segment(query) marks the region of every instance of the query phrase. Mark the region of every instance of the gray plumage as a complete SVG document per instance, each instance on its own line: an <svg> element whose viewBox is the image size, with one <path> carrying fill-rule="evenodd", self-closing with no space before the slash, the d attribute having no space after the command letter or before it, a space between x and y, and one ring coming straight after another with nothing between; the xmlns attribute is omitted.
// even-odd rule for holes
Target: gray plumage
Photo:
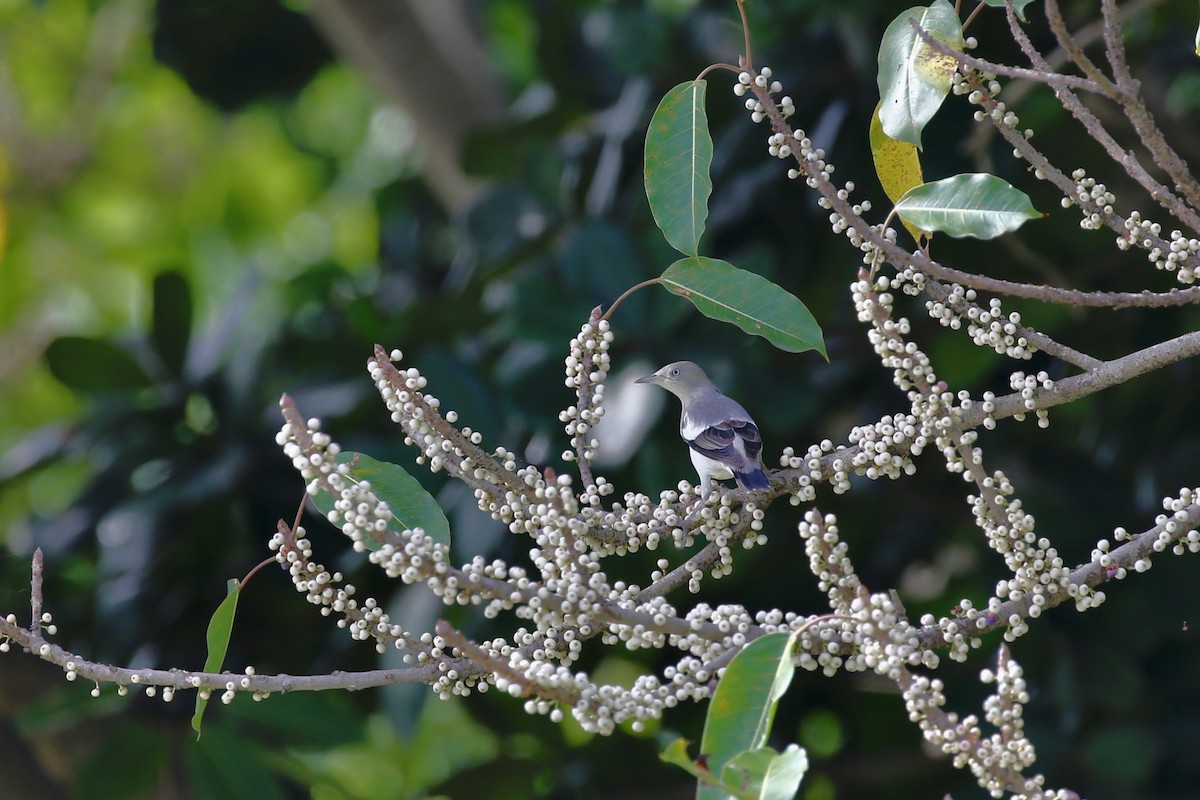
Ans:
<svg viewBox="0 0 1200 800"><path fill-rule="evenodd" d="M637 383L651 383L668 390L680 398L682 405L680 433L689 446L691 459L700 477L699 495L702 500L707 499L712 489L712 480L735 479L740 489L765 490L771 486L761 463L762 441L757 427L745 409L737 402L721 393L699 366L688 360L666 365L654 374L637 379Z"/></svg>

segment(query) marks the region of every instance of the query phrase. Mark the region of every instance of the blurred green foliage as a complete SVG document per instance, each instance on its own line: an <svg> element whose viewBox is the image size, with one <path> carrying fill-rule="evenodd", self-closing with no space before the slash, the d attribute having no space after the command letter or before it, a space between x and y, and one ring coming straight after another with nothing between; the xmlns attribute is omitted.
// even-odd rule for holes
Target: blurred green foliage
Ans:
<svg viewBox="0 0 1200 800"><path fill-rule="evenodd" d="M274 443L278 395L287 390L344 445L396 463L411 464L363 370L374 343L403 348L462 421L536 462L563 450L561 357L589 310L673 261L642 194L640 156L645 124L662 93L714 61L734 60L742 44L733 3L714 0L474 0L468 3L511 111L468 139L460 163L483 189L471 208L443 210L420 174L423 143L409 115L374 95L377 76L359 74L326 48L304 11L264 0L197 4L142 0L0 0L0 231L0 518L2 611L21 614L28 601L28 556L36 544L47 552L47 600L66 648L119 664L199 667L205 624L226 586L264 557L277 517L292 518L302 485ZM32 658L11 654L0 659L0 774L23 777L27 797L690 797L691 783L657 761L658 741L625 733L602 740L522 714L519 701L493 693L446 706L419 688L212 705L199 743L188 732L190 701L90 696ZM857 257L826 229L825 214L766 154L739 101L714 81L708 107L716 151L706 251L758 272L802 298L823 326L831 360L782 353L695 313L665 292L641 292L616 315L616 363L694 359L755 412L771 450L817 441L906 406L872 357L846 295ZM1182 798L1200 781L1190 747L1199 732L1194 563L1167 558L1084 617L1058 608L1012 649L1036 694L1027 712L1042 772L1090 797ZM1197 481L1196 365L1184 363L1052 414L1052 429L1007 425L982 440L1067 559L1080 562L1113 525L1148 525L1160 496ZM961 597L986 598L1002 568L973 531L961 484L929 454L903 484L857 486L851 500L822 495L821 510L835 511L867 586L898 587L910 613L943 612ZM750 3L757 63L770 64L798 103L798 118L865 195L878 199L867 143L878 35L904 3L782 1ZM851 675L829 680L798 673L774 728L811 748L807 797L979 796L969 777L925 756L898 699ZM1100 289L1169 288L1171 282L1063 213L995 243L938 242L938 258L1004 277ZM243 593L226 666L298 673L397 665L354 643L303 603L282 573L266 570ZM1167 133L1198 164L1191 26L1194 3L1149 3L1130 30L1135 68ZM704 602L821 610L788 509L772 510L769 546L743 555L732 578L705 586ZM1024 306L1024 319L1099 357L1117 355L1200 325L1196 311L1102 313ZM1058 204L954 105L927 130L926 178L987 168L1031 193L1039 209ZM399 592L314 516L307 521L320 555L412 629L445 614L474 637L499 630L461 610L434 606L418 587ZM1121 198L1136 196L1045 91L1034 91L1019 109L1050 157L1096 172ZM455 535L456 555L524 560L526 545L479 515L463 491L412 470L443 505ZM978 392L1004 389L1011 366L948 336L913 307L914 329L944 376ZM659 491L692 472L666 419L629 465L608 472L620 488ZM974 711L984 692L974 679L990 652L944 671L957 708ZM1020 61L997 14L984 14L971 30L997 60ZM653 654L622 654L582 665L619 682L654 664ZM704 708L678 708L660 724L663 740L698 735ZM640 581L652 562L640 558L621 570ZM1064 3L1081 26L1095 4ZM1049 43L1036 9L1030 8L1039 45Z"/></svg>

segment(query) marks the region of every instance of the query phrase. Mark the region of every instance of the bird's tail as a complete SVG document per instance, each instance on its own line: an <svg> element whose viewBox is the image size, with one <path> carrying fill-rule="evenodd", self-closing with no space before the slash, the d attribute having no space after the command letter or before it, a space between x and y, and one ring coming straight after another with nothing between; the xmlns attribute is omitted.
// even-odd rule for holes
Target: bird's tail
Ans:
<svg viewBox="0 0 1200 800"><path fill-rule="evenodd" d="M753 471L747 472L735 472L734 476L739 487L745 490L752 490L756 491L770 489L770 484L768 478L762 469L754 469Z"/></svg>

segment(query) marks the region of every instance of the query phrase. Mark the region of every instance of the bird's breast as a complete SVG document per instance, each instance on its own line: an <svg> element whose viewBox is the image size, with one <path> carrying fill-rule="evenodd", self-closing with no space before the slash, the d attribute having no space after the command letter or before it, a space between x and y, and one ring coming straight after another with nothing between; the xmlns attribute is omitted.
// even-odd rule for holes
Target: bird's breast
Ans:
<svg viewBox="0 0 1200 800"><path fill-rule="evenodd" d="M708 476L717 480L726 480L733 477L733 472L727 464L699 453L694 450L689 450L692 463L699 474Z"/></svg>

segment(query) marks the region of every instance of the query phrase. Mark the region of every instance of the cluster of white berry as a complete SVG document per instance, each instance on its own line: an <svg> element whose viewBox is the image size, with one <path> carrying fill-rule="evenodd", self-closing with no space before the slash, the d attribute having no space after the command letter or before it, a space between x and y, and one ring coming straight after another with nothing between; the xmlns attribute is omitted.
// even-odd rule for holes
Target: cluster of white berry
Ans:
<svg viewBox="0 0 1200 800"><path fill-rule="evenodd" d="M740 73L733 92L740 98L750 92L754 95L745 99L745 104L754 122L771 121L773 129L767 140L768 153L773 157L781 159L795 158L801 165L788 169L788 178L793 180L803 176L809 188L818 189L829 183L836 167L827 161L824 149L815 147L802 129L788 127L783 122L796 111L792 97L784 96L776 104L770 95L782 92L781 82L771 80L772 71L764 66L756 76L745 70ZM833 205L827 197L823 196L818 199L819 206L830 211L829 221L834 232L846 235L853 245L862 251L864 264L871 266L878 260L875 245L863 236L842 213L833 210ZM869 199L850 205L853 214L860 218L873 208ZM856 186L849 180L844 186L836 190L836 198L847 203ZM882 225L871 227L878 234L894 244L896 238L896 230Z"/></svg>
<svg viewBox="0 0 1200 800"><path fill-rule="evenodd" d="M851 489L850 478L852 474L866 477L872 480L883 478L897 479L915 473L916 467L912 459L920 454L928 442L925 430L913 414L886 415L875 423L852 427L847 436L848 445L839 447L827 439L809 446L804 455L798 455L795 448L789 446L782 451L779 461L781 467L794 472L788 478L791 506L815 501L817 484L828 483L835 494L844 494Z"/></svg>
<svg viewBox="0 0 1200 800"><path fill-rule="evenodd" d="M1196 282L1200 268L1200 238L1192 237L1177 229L1169 232L1168 239L1162 239L1162 224L1144 218L1141 212L1134 210L1120 224L1121 233L1115 240L1118 248L1124 251L1135 246L1146 251L1148 260L1159 270L1175 273L1177 282L1190 286ZM1075 183L1074 195L1062 198L1062 206L1066 208L1078 204L1084 212L1080 225L1086 230L1097 230L1114 214L1115 196L1105 185L1088 176L1084 169L1080 168L1071 172L1071 178Z"/></svg>
<svg viewBox="0 0 1200 800"><path fill-rule="evenodd" d="M833 233L845 235L852 246L862 252L862 263L869 268L875 268L882 257L876 244L861 233L843 213L833 209L833 204L827 197L821 196L818 200L818 206L830 211L828 219ZM870 230L892 244L896 241L896 229L879 224L870 226ZM850 211L861 219L862 215L873 208L870 200L865 199L858 203L850 204ZM844 187L838 189L835 194L839 200L849 203L849 197L856 187L853 181L847 181Z"/></svg>
<svg viewBox="0 0 1200 800"><path fill-rule="evenodd" d="M272 542L290 568L298 589L327 613L339 612L355 636L406 649L406 660L439 667L428 682L440 696L471 693L492 684L505 691L533 695L526 707L534 713L559 714L568 706L587 730L607 732L626 720L637 726L678 701L709 696L712 661L737 651L757 629L750 615L741 607L697 608L683 618L663 597L622 582L610 583L601 569L602 558L654 547L665 537L681 547L703 539L712 559L684 563L693 592L706 573L721 577L732 569L734 543L747 547L763 542L761 509L726 498L697 510L695 521L680 517L681 500L694 499L692 487L684 482L678 492L664 492L658 502L634 492L605 509L601 499L613 490L601 477L576 497L569 478L517 465L516 456L501 447L489 455L441 415L418 370L393 366L396 354L372 359L368 366L380 392L424 463L473 484L481 508L531 540L531 570L477 558L457 569L448 565L444 547L416 529L397 532L375 522L392 520L367 483L351 481L348 465L335 463L339 448L320 432L317 420L302 422L295 412L279 439L310 485L341 498L331 518L390 575L410 582L423 581L448 604L480 604L489 618L507 610L528 623L508 639L496 638L479 645L426 634L415 638L392 624L373 602L356 605L352 587L334 588L340 579L312 561L307 540L278 535ZM591 636L632 649L673 647L686 653L664 676L666 683L647 675L631 689L597 685L569 668ZM610 335L606 323L592 321L573 342L567 369L574 389L587 382L593 402L579 405L591 414L601 406ZM663 558L652 579L660 579L671 565Z"/></svg>
<svg viewBox="0 0 1200 800"><path fill-rule="evenodd" d="M968 103L982 107L973 113L974 120L978 122L990 120L999 128L1007 129L1027 140L1032 138L1035 132L1031 129L1019 130L1020 119L1004 102L997 99L1003 88L996 75L985 71L964 71L961 66L951 75L951 90L953 94L966 97ZM1018 159L1023 157L1023 153L1014 147L1013 156Z"/></svg>
<svg viewBox="0 0 1200 800"><path fill-rule="evenodd" d="M986 83L986 92L980 89L972 89L966 93L968 102L974 105L983 105L985 100L989 100L985 109L976 110L973 115L975 121L980 122L989 118L999 125L1012 129L1017 130L1020 121L1018 116L1006 106L1004 102L996 99L1000 92L1002 87L995 75L984 72L979 75L980 80ZM1032 130L1027 130L1022 134L1027 138L1032 136Z"/></svg>
<svg viewBox="0 0 1200 800"><path fill-rule="evenodd" d="M798 638L800 653L796 663L803 668L830 676L843 669L850 672L871 672L895 681L911 666L937 667L941 660L933 648L923 646L895 597L889 593L869 593L857 577L845 543L840 541L835 517L810 510L799 524L798 529L820 588L828 594L833 613L823 625L804 627Z"/></svg>
<svg viewBox="0 0 1200 800"><path fill-rule="evenodd" d="M1049 427L1048 410L1038 406L1037 399L1039 390L1046 392L1054 392L1054 382L1045 371L1040 371L1035 375L1028 375L1022 371L1016 371L1010 375L1010 387L1021 394L1026 409L1034 411L1037 418L1039 427L1044 428ZM1014 414L1014 420L1023 421L1026 413L1021 412Z"/></svg>
<svg viewBox="0 0 1200 800"><path fill-rule="evenodd" d="M360 552L370 550L369 559L382 567L389 576L402 578L406 583L418 583L445 568L449 550L419 527L396 532L389 529L389 523L394 519L390 507L373 492L369 481L359 481L351 477L351 463L337 461L342 449L320 430L320 420L310 419L306 423L287 413L277 440L305 480L307 490L312 496L324 491L336 500L328 516L329 521L338 526ZM406 441L413 442L419 428L430 430L425 410L436 407L436 399L428 398L419 407L411 397L403 401L409 406L406 419L422 421L412 423ZM439 454L439 462L430 459L430 469L441 469L440 448L430 441L437 438L431 432L422 439L427 447L425 454L433 451ZM414 384L425 381L420 376L410 376L406 379ZM280 405L291 402L286 399Z"/></svg>
<svg viewBox="0 0 1200 800"><path fill-rule="evenodd" d="M1014 613L1006 620L999 620L1008 624L1004 637L1010 641L1028 631L1028 619L1035 619L1059 591L1076 599L1077 606L1088 607L1101 604L1105 600L1104 592L1093 592L1087 585L1077 585L1072 582L1071 571L1047 538L1036 536L1034 517L1026 512L1020 499L1012 497L1014 488L1002 471L997 471L982 481L982 494L968 497L976 523L985 533L989 546L1003 557L1012 577L997 582L996 594L989 602L989 611L996 615L1005 600L1019 601L1028 598L1030 604L1025 615Z"/></svg>
<svg viewBox="0 0 1200 800"><path fill-rule="evenodd" d="M352 584L345 583L341 572L331 572L321 564L312 560L313 552L311 544L306 538L303 527L298 527L293 531L276 533L268 543L269 548L276 552L276 560L287 569L297 591L305 596L306 601L318 607L323 616L338 615L337 626L349 631L352 638L359 641L374 640L377 652L384 653L390 646L405 651L413 647L413 639L400 626L393 623L374 598L367 597L361 604L355 597L356 589ZM393 544L386 544L382 549L392 548Z"/></svg>
<svg viewBox="0 0 1200 800"><path fill-rule="evenodd" d="M741 72L733 89L734 94L739 97L745 96L748 91L753 91L752 86L765 91L769 94L775 94L782 91L782 84L776 80L772 81L772 70L768 67L763 67L757 76L747 71ZM752 96L746 99L745 103L746 109L752 113L752 118L755 123L763 121L767 116L767 109L760 99ZM779 105L782 116L786 118L795 113L794 101L788 96L784 96L779 100ZM772 153L778 157L787 157L776 153Z"/></svg>
<svg viewBox="0 0 1200 800"><path fill-rule="evenodd" d="M967 331L976 345L989 346L998 353L1017 359L1029 359L1033 352L1026 338L1019 333L1020 319L1019 312L1014 311L1007 315L1003 314L1001 299L993 297L989 301L988 309L981 309L973 305L967 310L967 317L970 321Z"/></svg>
<svg viewBox="0 0 1200 800"><path fill-rule="evenodd" d="M469 428L458 429L452 426L457 422L457 412L449 411L443 416L439 411L441 403L438 398L423 391L428 381L416 368L411 367L401 372L392 364L402 359L402 352L394 349L389 355L378 347L375 356L368 360L367 368L395 423L401 427L405 444L418 448L417 464L427 464L432 472L445 470L472 483L472 479L498 481L502 485L512 483L511 469L507 473L494 469L493 459L480 448L482 434Z"/></svg>
<svg viewBox="0 0 1200 800"><path fill-rule="evenodd" d="M871 425L855 426L848 435L848 442L859 450L851 461L856 473L873 480L882 477L897 479L904 475L913 475L917 469L911 458L919 456L927 442L928 430L914 414L885 415L880 421Z"/></svg>
<svg viewBox="0 0 1200 800"><path fill-rule="evenodd" d="M1200 239L1187 236L1178 229L1169 232L1169 243L1163 243L1161 225L1143 218L1139 211L1133 211L1123 224L1129 235L1117 237L1118 248L1125 249L1137 245L1148 251L1147 258L1157 269L1176 273L1176 279L1182 284L1191 285L1196 282L1200 268Z"/></svg>
<svg viewBox="0 0 1200 800"><path fill-rule="evenodd" d="M1169 545L1175 555L1182 555L1187 552L1200 553L1200 533L1197 529L1200 516L1195 507L1200 497L1200 488L1183 487L1177 496L1163 498L1162 505L1167 514L1159 514L1155 520L1156 535L1151 539L1148 546L1140 549L1132 566L1136 572L1143 573L1151 568L1153 555L1165 551ZM1112 542L1106 539L1100 539L1091 554L1092 562L1106 571L1106 577L1119 580L1127 577L1127 569L1116 562L1112 553ZM1129 541L1131 536L1122 526L1114 529L1113 542Z"/></svg>
<svg viewBox="0 0 1200 800"><path fill-rule="evenodd" d="M956 767L969 769L981 787L998 799L1008 792L1027 800L1067 800L1073 793L1044 790L1044 776L1024 777L1022 773L1036 761L1036 754L1032 743L1024 734L1023 710L1029 699L1019 664L1012 660L1006 648L1002 647L996 671L986 669L981 672L981 682L996 685L996 690L983 704L985 718L997 731L985 737L978 717L972 714L962 718L955 712L943 711L946 701L942 680L908 674L902 678L903 694L910 719L920 727L927 741L951 757Z"/></svg>
<svg viewBox="0 0 1200 800"><path fill-rule="evenodd" d="M569 406L560 415L574 450L563 451L562 459L569 462L578 458L590 463L594 458L599 442L588 434L604 415L604 383L611 365L609 351L613 338L608 321L598 318L597 308L588 323L583 325L578 335L571 340L566 361L566 386L577 393L577 404Z"/></svg>
<svg viewBox="0 0 1200 800"><path fill-rule="evenodd" d="M782 468L794 470L806 469L796 477L796 485L789 499L791 505L795 506L816 500L816 484L826 480L830 480L836 493L842 493L842 486L849 489L849 477L845 470L845 462L839 461L834 467L835 474L831 477L827 476L823 464L823 456L831 453L835 450L833 441L826 439L821 442L809 446L804 457L799 456L793 447L789 446L782 451L779 463Z"/></svg>
<svg viewBox="0 0 1200 800"><path fill-rule="evenodd" d="M986 309L977 305L978 295L975 290L952 283L947 297L940 299L932 298L926 301L925 308L930 317L943 326L953 330L960 330L965 319L968 334L975 345L989 347L999 354L1018 360L1029 360L1037 349L1024 334L1020 312L1013 311L1006 315L998 298L991 298ZM893 284L908 277L907 273L899 273L893 280ZM906 292L914 294L919 290L908 291L906 285Z"/></svg>
<svg viewBox="0 0 1200 800"><path fill-rule="evenodd" d="M1099 230L1103 225L1103 217L1114 214L1115 195L1105 185L1088 176L1084 169L1078 168L1070 174L1076 185L1074 197L1064 197L1062 204L1065 209L1073 204L1078 205L1085 213L1080 222L1080 227L1086 230Z"/></svg>
<svg viewBox="0 0 1200 800"><path fill-rule="evenodd" d="M768 153L773 157L783 159L795 157L806 166L803 170L794 168L789 170L788 177L793 180L804 174L810 187L815 189L820 181L828 181L835 168L825 161L825 150L815 147L802 129L775 130L767 139ZM769 67L763 67L756 76L746 70L740 73L732 91L740 98L750 92L753 96L746 98L745 105L755 123L767 120L780 124L795 113L795 106L791 96L784 96L776 104L771 95L781 93L783 89L781 82L771 80L772 72ZM773 118L772 111L778 112Z"/></svg>
<svg viewBox="0 0 1200 800"><path fill-rule="evenodd" d="M893 383L903 391L908 392L911 400L917 403L920 399L909 390L917 389L916 395L928 397L937 381L928 356L915 344L904 339L911 331L910 321L906 317L893 318L894 297L889 291L879 291L891 286L887 276L878 276L874 284L863 275L850 286L859 322L869 324L868 338L884 367L893 370ZM926 408L920 416L925 417L930 409Z"/></svg>

